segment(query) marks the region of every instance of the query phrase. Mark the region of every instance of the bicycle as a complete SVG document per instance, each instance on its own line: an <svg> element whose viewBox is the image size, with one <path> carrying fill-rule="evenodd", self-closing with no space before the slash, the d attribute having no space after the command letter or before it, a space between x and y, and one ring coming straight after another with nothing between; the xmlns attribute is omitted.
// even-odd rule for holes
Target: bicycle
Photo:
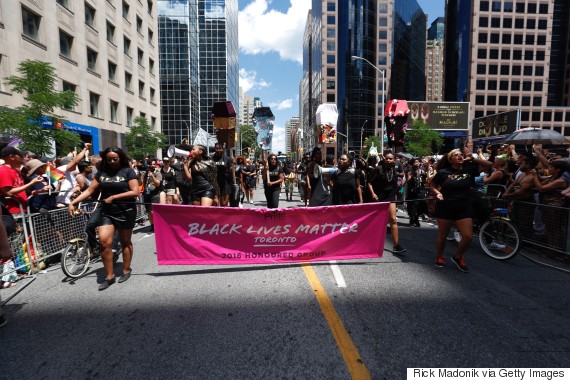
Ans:
<svg viewBox="0 0 570 380"><path fill-rule="evenodd" d="M77 237L70 240L64 250L61 257L61 268L65 275L70 278L78 278L84 275L87 271L92 260L99 259L100 261L100 248L98 243L92 248L88 243L87 233L83 232L83 237ZM80 205L77 212L85 219L85 223L97 208L98 202L91 202L89 203ZM119 250L113 254L113 261L116 263L120 254L120 250Z"/></svg>
<svg viewBox="0 0 570 380"><path fill-rule="evenodd" d="M513 258L519 251L521 247L521 242L520 235L517 228L510 219L508 206L504 200L500 199L501 192L495 197L486 198L492 209L492 216L482 224L479 229L479 242L484 252L489 256L498 260L505 260Z"/></svg>

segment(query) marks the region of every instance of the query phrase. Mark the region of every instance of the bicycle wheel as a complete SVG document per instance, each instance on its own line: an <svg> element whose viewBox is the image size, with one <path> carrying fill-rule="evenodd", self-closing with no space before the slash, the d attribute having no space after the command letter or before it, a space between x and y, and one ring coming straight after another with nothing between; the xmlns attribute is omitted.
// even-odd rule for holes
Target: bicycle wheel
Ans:
<svg viewBox="0 0 570 380"><path fill-rule="evenodd" d="M512 258L517 254L520 247L520 237L518 231L514 225L507 219L499 217L494 217L490 219L480 228L479 237L480 244L486 254L495 259L500 260L504 260Z"/></svg>
<svg viewBox="0 0 570 380"><path fill-rule="evenodd" d="M61 266L65 275L71 278L77 278L83 275L88 270L91 257L90 248L83 239L78 239L69 243L62 254L61 261Z"/></svg>

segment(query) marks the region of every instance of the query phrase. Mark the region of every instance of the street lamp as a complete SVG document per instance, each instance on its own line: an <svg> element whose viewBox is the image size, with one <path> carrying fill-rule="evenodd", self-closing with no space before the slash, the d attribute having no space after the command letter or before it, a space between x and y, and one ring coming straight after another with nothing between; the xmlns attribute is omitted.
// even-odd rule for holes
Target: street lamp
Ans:
<svg viewBox="0 0 570 380"><path fill-rule="evenodd" d="M353 60L362 60L369 64L371 66L376 70L382 74L382 105L381 130L381 134L380 155L384 154L383 153L384 137L384 116L385 108L384 110L385 96L384 98L385 90L385 70L382 70L377 67L368 60L365 58L357 56L351 56L352 61Z"/></svg>
<svg viewBox="0 0 570 380"><path fill-rule="evenodd" d="M361 130L360 148L360 156L363 157L362 151L363 147L363 137L364 127L366 124L368 120L365 120L362 125Z"/></svg>
<svg viewBox="0 0 570 380"><path fill-rule="evenodd" d="M192 138L193 138L192 134L192 130L191 129L188 125L186 121L187 120L182 120L186 126L188 134L188 143L189 145L193 145Z"/></svg>

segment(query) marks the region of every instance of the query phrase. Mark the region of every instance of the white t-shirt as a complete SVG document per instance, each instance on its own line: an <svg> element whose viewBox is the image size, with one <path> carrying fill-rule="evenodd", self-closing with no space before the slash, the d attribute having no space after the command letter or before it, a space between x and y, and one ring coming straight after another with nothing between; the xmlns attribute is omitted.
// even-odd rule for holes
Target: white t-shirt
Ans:
<svg viewBox="0 0 570 380"><path fill-rule="evenodd" d="M76 183L75 176L73 173L66 170L67 165L63 165L57 168L57 169L65 173L65 178L62 182L60 187L60 191L56 198L56 203L69 204L71 201L70 197L72 193L71 190L75 187Z"/></svg>

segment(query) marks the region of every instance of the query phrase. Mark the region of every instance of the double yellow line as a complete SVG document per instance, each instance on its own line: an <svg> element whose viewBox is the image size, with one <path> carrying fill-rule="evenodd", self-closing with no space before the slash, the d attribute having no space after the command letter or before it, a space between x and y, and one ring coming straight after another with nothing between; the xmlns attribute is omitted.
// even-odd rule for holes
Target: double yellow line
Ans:
<svg viewBox="0 0 570 380"><path fill-rule="evenodd" d="M308 263L301 263L302 267L329 326L349 371L353 379L372 379L370 372L365 365L357 348L346 329L342 321L337 313L324 288L320 282L312 266Z"/></svg>

